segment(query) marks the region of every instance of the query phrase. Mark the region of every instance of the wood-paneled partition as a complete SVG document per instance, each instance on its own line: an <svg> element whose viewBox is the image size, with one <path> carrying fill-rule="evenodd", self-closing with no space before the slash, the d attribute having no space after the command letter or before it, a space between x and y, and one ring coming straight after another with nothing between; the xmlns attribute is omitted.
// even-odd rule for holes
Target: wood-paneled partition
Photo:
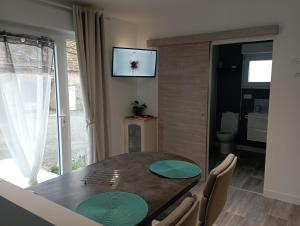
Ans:
<svg viewBox="0 0 300 226"><path fill-rule="evenodd" d="M210 42L205 42L201 43L180 45L164 46L159 47L159 57L158 96L158 111L159 121L158 133L159 151L167 152L177 154L191 159L198 163L202 169L202 178L205 179L206 172L207 144L207 128L208 106L209 67L210 59Z"/></svg>
<svg viewBox="0 0 300 226"><path fill-rule="evenodd" d="M158 56L158 126L158 137L159 151L177 154L191 159L198 163L202 169L202 179L206 179L207 171L207 155L208 106L209 84L210 50L210 42L220 40L235 39L274 35L279 34L279 25L271 25L238 29L225 31L221 31L176 37L147 40L147 46L152 47L157 47L159 51Z"/></svg>

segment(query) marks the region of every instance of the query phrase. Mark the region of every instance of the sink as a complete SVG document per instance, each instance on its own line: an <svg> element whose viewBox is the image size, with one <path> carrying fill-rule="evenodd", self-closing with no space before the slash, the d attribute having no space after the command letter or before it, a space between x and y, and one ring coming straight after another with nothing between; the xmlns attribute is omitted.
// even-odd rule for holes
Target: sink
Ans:
<svg viewBox="0 0 300 226"><path fill-rule="evenodd" d="M267 138L267 134L268 118L268 114L266 113L248 113L247 135L247 140L252 141L260 142L264 142L265 143Z"/></svg>
<svg viewBox="0 0 300 226"><path fill-rule="evenodd" d="M264 113L252 112L253 113L248 113L248 119L249 117L254 118L266 118L267 120L268 116L268 113Z"/></svg>

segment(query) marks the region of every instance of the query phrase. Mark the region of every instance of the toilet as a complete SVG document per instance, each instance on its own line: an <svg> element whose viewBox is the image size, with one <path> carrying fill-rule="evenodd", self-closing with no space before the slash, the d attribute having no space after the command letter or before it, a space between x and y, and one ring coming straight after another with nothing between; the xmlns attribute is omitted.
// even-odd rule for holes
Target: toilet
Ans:
<svg viewBox="0 0 300 226"><path fill-rule="evenodd" d="M234 147L234 138L238 131L238 127L239 115L238 113L228 112L223 112L222 114L220 131L217 132L217 137L220 143L220 152L223 154L228 154L232 152Z"/></svg>

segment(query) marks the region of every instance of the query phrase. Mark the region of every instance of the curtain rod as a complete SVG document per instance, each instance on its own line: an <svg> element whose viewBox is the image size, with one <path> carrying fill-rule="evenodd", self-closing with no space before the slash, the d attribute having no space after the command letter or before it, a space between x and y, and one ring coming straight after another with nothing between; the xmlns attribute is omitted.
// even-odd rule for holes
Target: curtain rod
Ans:
<svg viewBox="0 0 300 226"><path fill-rule="evenodd" d="M56 1L42 0L38 0L38 1L51 6L63 9L70 11L72 11L73 7L72 9L72 5L68 4L64 4Z"/></svg>
<svg viewBox="0 0 300 226"><path fill-rule="evenodd" d="M19 38L24 38L28 40L28 39L34 41L49 42L53 43L55 42L51 39L47 37L41 36L40 37L36 36L21 34L16 34L8 32L7 32L4 30L0 30L0 36L6 37Z"/></svg>
<svg viewBox="0 0 300 226"><path fill-rule="evenodd" d="M69 4L64 4L56 1L46 0L38 0L38 1L50 6L52 6L58 8L64 9L70 11L74 10L73 9L73 5ZM84 6L91 7L97 10L103 11L103 8L99 8L92 5L81 3L74 3L82 6Z"/></svg>

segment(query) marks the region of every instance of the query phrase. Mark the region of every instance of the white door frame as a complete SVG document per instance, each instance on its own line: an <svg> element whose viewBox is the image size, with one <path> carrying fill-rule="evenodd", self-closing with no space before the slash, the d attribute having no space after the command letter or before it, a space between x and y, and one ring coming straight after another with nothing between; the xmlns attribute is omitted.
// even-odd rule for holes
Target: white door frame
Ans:
<svg viewBox="0 0 300 226"><path fill-rule="evenodd" d="M212 89L213 69L213 50L214 46L226 44L233 44L249 42L269 41L273 41L274 44L275 36L271 35L271 36L252 37L246 38L236 39L220 40L211 42L210 53L210 60L209 77L208 106L208 119L207 126L208 124L207 133L207 160L206 158L208 168L206 178L208 178L209 170L210 166L209 165L210 143L210 131L211 113ZM270 86L270 93L271 91L271 87L273 86ZM267 157L266 160L267 162Z"/></svg>
<svg viewBox="0 0 300 226"><path fill-rule="evenodd" d="M59 128L58 143L60 151L59 155L60 175L71 171L72 169L71 137L70 132L70 122L69 99L68 87L67 64L66 51L66 46L65 42L68 37L64 37L53 41L55 41L56 51L56 78L57 76L56 84L57 96L60 98L57 98L58 114L58 124Z"/></svg>

